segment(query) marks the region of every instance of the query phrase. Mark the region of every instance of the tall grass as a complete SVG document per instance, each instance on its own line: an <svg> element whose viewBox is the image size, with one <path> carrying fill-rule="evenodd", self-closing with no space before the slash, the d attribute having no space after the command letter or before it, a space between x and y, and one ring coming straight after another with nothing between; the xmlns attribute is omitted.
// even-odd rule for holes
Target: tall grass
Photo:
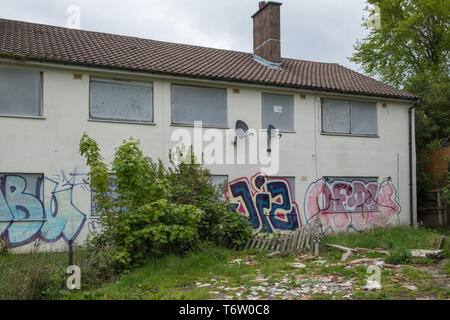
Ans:
<svg viewBox="0 0 450 320"><path fill-rule="evenodd" d="M408 226L399 226L387 229L378 229L361 233L348 233L329 236L325 237L321 242L324 243L337 244L353 248L357 247L373 249L375 248L394 249L398 248L413 249L437 249L442 232L436 230L424 228L412 228ZM450 255L450 250L449 241L447 241L444 249L447 255Z"/></svg>
<svg viewBox="0 0 450 320"><path fill-rule="evenodd" d="M68 251L58 252L38 252L39 242L37 242L34 247L31 253L25 254L6 254L0 255L0 300L49 300L63 298L68 292L66 285L66 281L69 276L66 272L69 262L69 256ZM109 263L111 258L107 251L99 252L94 252L88 247L74 247L73 263L81 268L81 281L82 289L89 289L104 283L113 278L115 274Z"/></svg>

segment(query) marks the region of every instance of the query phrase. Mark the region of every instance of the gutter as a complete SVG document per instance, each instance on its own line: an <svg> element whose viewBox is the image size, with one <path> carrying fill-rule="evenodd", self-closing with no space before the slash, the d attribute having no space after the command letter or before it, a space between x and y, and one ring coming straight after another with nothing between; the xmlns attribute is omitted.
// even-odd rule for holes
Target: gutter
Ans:
<svg viewBox="0 0 450 320"><path fill-rule="evenodd" d="M412 126L413 116L412 118L414 107L415 109L418 103L417 101L413 106L409 108L408 112L409 118L409 173L409 182L410 204L410 226L414 226L414 198L413 177L415 168L413 168L413 134Z"/></svg>

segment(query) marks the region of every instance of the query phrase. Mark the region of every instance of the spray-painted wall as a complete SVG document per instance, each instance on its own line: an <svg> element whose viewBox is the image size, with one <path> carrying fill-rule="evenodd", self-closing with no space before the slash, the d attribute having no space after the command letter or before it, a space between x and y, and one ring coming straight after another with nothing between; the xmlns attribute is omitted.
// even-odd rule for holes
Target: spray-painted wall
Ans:
<svg viewBox="0 0 450 320"><path fill-rule="evenodd" d="M362 230L372 225L409 224L408 108L412 105L407 102L355 97L351 98L377 102L378 128L379 137L365 137L326 135L321 133L320 97L346 98L342 95L235 84L166 78L118 72L83 69L71 70L66 67L18 62L13 63L2 61L0 65L43 70L43 118L0 117L0 234L8 238L15 251L29 250L31 242L39 238L44 242L42 248L50 250L65 248L69 239L82 243L88 234L99 230L98 219L91 216L91 196L86 180L88 169L78 152L80 138L85 131L98 142L107 161L112 161L114 149L130 136L140 139L143 152L154 159L160 158L168 164L168 150L176 144L170 140L172 132L180 127L171 125L171 84L175 83L213 86L227 89L227 124L232 129L237 120L242 120L256 130L262 129L262 116L261 105L263 92L294 95L294 131L284 133L280 141L280 169L276 178L257 173L261 171L260 165L217 165L209 166L213 174L228 176L227 196L240 212L247 215L255 228L271 232L290 231L309 223L312 216L319 216L325 228L337 231ZM152 82L153 88L154 124L137 124L89 120L89 77L118 78ZM376 181L366 184L357 180L364 177L372 177ZM295 177L294 186L281 177ZM241 152L244 147L238 144L236 150ZM82 74L82 78L74 77L73 73ZM339 177L346 177L345 181L339 182Z"/></svg>

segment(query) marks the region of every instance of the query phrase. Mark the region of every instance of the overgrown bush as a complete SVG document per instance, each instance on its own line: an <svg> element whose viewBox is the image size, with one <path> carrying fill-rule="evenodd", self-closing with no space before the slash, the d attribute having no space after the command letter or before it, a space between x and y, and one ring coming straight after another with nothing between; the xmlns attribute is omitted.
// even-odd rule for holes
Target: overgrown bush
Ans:
<svg viewBox="0 0 450 320"><path fill-rule="evenodd" d="M225 186L221 186L217 187L210 182L211 176L210 171L196 163L191 150L188 154L188 162L182 162L176 164L170 152L169 156L172 167L168 168L166 175L172 187L172 201L182 204L192 204L204 211L204 215L198 226L201 240L205 240L212 241L219 245L241 245L249 240L251 233L251 229L247 219L240 214L230 209L229 204L223 199ZM182 150L179 150L178 158L182 157Z"/></svg>
<svg viewBox="0 0 450 320"><path fill-rule="evenodd" d="M399 247L401 248L397 248L390 252L390 254L385 258L385 262L389 264L398 265L410 264L412 260L412 256L411 251L403 247Z"/></svg>
<svg viewBox="0 0 450 320"><path fill-rule="evenodd" d="M219 244L229 243L241 244L247 240L251 233L249 223L237 213L230 210L217 188L210 183L211 173L201 165L196 164L192 161L176 163L170 157L172 167L166 169L160 160L157 163L142 154L139 142L131 138L116 149L115 155L111 167L114 178L110 177L107 165L103 162L98 145L95 141L84 134L80 142L80 153L86 158L90 171L88 176L92 188L96 190L95 198L104 230L94 241L98 247L107 247L111 250L116 268L125 269L139 265L146 257L170 252L185 253L197 247L200 241L213 241Z"/></svg>

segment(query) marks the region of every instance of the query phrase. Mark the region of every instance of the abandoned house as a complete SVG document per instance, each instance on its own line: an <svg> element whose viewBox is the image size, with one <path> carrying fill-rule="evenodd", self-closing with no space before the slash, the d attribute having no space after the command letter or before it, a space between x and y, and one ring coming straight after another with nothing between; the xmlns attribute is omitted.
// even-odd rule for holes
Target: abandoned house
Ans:
<svg viewBox="0 0 450 320"><path fill-rule="evenodd" d="M257 12L252 16L254 28L254 53L248 53L172 43L16 21L0 19L0 234L15 251L27 250L36 239L42 239L42 248L52 250L64 247L69 240L83 242L87 235L101 228L86 176L88 169L78 150L80 138L84 132L97 141L106 160L110 162L117 147L130 136L139 139L145 155L169 163L168 151L178 143L173 140L174 132L195 132L195 121L201 121L204 132L214 129L225 136L230 130L241 134L219 144L235 152L234 156L247 152L250 140L259 136L244 134L250 130L266 134L259 142L263 156L278 153L279 164L275 172L264 173L259 162L218 162L206 165L211 170L213 183L228 182L224 195L257 229L269 232L289 232L303 227L316 218L320 219L323 231L363 231L373 227L416 223L414 109L417 97L336 64L282 58L280 42L280 2L260 2ZM256 201L262 193L269 199L269 205L263 208Z"/></svg>

